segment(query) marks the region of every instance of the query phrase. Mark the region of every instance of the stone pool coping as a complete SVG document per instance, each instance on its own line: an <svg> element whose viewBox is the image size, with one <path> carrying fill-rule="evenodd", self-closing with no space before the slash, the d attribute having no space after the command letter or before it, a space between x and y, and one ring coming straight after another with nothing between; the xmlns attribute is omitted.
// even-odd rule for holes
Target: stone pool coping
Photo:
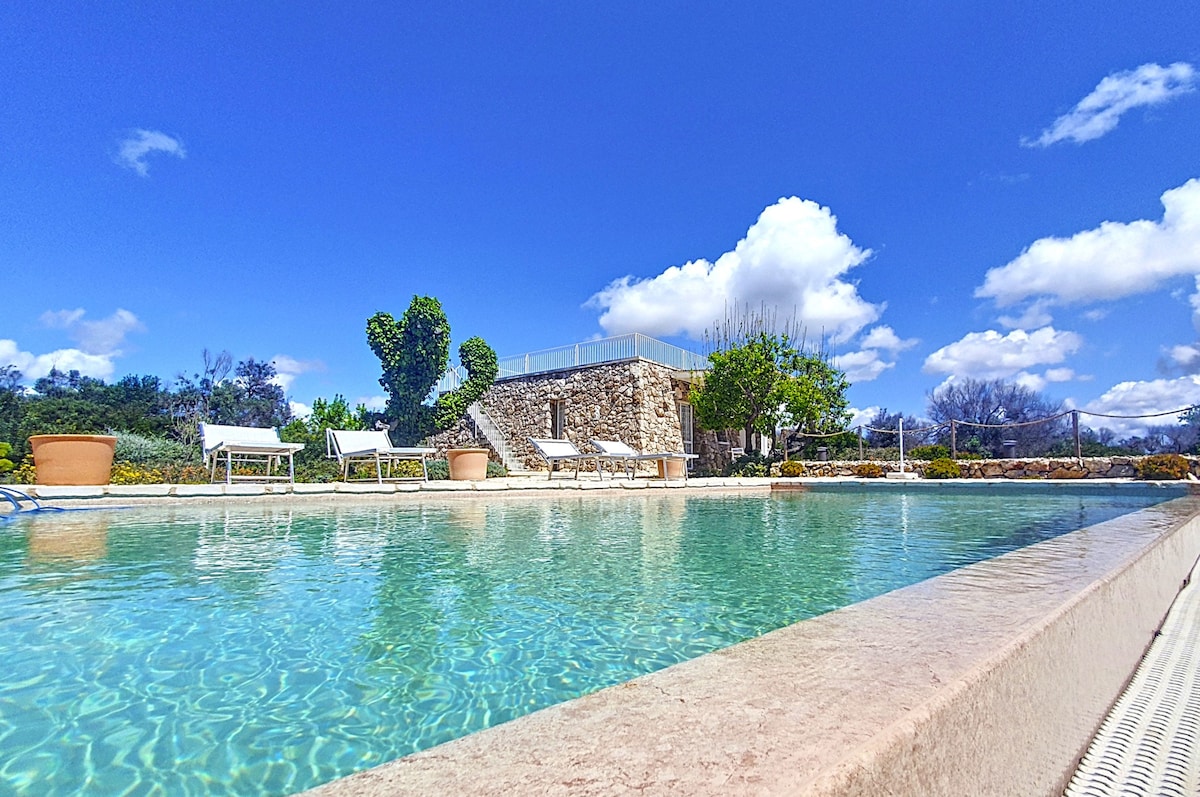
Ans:
<svg viewBox="0 0 1200 797"><path fill-rule="evenodd" d="M877 597L339 780L306 792L312 797L369 797L414 794L607 794L1004 795L1060 795L1092 735L1135 668L1200 553L1200 496L1189 495Z"/></svg>
<svg viewBox="0 0 1200 797"><path fill-rule="evenodd" d="M636 479L554 478L521 476L471 481L443 481L383 483L307 483L163 484L82 486L12 485L31 496L51 504L84 502L105 504L140 499L298 498L312 496L343 496L352 497L410 495L432 496L489 494L534 491L594 491L609 492L679 490L696 491L712 490L775 489L784 490L845 485L870 485L876 489L946 488L991 486L1014 490L1029 489L1031 485L1090 489L1104 485L1129 484L1179 486L1181 482L1154 482L1115 478L1111 479L1015 480L1002 478L988 479L907 480L899 481L845 477L754 478L750 477L691 478L687 482L640 478ZM1200 485L1188 483L1191 489L1199 489Z"/></svg>

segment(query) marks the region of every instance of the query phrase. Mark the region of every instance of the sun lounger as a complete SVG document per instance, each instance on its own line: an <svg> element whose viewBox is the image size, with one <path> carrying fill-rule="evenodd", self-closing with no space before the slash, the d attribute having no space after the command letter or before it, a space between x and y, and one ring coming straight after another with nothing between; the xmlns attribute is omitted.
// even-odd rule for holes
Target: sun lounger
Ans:
<svg viewBox="0 0 1200 797"><path fill-rule="evenodd" d="M281 442L277 429L199 423L199 428L204 463L210 470L210 480L215 482L218 463L223 459L225 466L225 482L242 481L283 481L294 482L294 453L304 448L304 444ZM234 465L264 465L265 475L234 475ZM288 475L273 475L273 470L280 465L285 456L288 462Z"/></svg>
<svg viewBox="0 0 1200 797"><path fill-rule="evenodd" d="M625 469L627 476L632 479L638 463L648 461L658 462L660 472L664 479L669 481L669 471L668 462L676 461L685 463L682 469L684 481L687 481L687 461L696 458L696 454L670 452L654 453L640 453L621 441L592 440L591 444L600 452L596 457L598 470L602 473L601 462L608 462L614 465L621 464Z"/></svg>
<svg viewBox="0 0 1200 797"><path fill-rule="evenodd" d="M555 462L575 462L575 478L578 479L580 463L582 462L596 459L596 455L581 453L571 441L563 439L541 439L529 438L529 442L533 445L536 451L549 464L549 474L548 478L552 478Z"/></svg>
<svg viewBox="0 0 1200 797"><path fill-rule="evenodd" d="M395 480L414 479L428 480L427 458L436 452L435 448L421 447L393 447L386 431L348 430L327 429L327 457L335 458L342 467L344 481L352 481L349 477L351 466L356 463L374 463L379 484L386 479L392 480L392 466L401 461L420 461L422 475L418 477L395 477ZM385 463L387 467L387 477L383 473Z"/></svg>

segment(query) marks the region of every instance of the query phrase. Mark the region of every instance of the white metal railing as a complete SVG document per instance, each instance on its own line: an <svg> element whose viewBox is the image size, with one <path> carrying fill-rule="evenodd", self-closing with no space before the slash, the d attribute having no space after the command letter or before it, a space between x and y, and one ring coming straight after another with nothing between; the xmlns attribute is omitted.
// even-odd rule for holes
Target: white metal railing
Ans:
<svg viewBox="0 0 1200 797"><path fill-rule="evenodd" d="M641 358L678 370L705 370L708 366L707 356L637 333L616 336L501 358L498 363L498 380L559 370ZM439 393L455 389L466 375L460 367L453 367L444 374L436 388Z"/></svg>
<svg viewBox="0 0 1200 797"><path fill-rule="evenodd" d="M486 439L496 452L504 466L511 472L525 471L524 461L514 455L503 432L495 422L486 412L480 403L476 402L469 406L467 411L477 430Z"/></svg>

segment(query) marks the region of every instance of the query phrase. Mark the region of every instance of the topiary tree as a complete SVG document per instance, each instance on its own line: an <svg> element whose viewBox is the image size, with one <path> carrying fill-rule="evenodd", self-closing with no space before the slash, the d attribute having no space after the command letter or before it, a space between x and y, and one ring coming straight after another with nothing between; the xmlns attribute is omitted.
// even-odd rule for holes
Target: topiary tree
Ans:
<svg viewBox="0 0 1200 797"><path fill-rule="evenodd" d="M389 395L384 415L400 444L413 444L435 432L448 429L460 420L470 405L479 400L493 383L498 373L496 353L479 336L468 339L459 348L460 362L467 372L467 378L459 388L441 395L431 405L428 400L438 379L446 372L449 362L450 326L438 300L427 296L415 296L399 322L388 313L378 312L367 321L368 344L384 366L379 382Z"/></svg>

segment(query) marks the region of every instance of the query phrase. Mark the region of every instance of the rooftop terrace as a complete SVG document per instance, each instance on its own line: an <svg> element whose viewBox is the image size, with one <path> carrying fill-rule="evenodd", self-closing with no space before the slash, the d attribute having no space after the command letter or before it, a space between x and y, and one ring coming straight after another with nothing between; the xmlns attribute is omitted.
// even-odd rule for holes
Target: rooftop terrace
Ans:
<svg viewBox="0 0 1200 797"><path fill-rule="evenodd" d="M635 359L644 359L680 371L707 370L707 356L637 333L631 333L500 358L498 380L502 380L567 369ZM437 384L438 393L455 389L467 375L460 367L452 367Z"/></svg>

